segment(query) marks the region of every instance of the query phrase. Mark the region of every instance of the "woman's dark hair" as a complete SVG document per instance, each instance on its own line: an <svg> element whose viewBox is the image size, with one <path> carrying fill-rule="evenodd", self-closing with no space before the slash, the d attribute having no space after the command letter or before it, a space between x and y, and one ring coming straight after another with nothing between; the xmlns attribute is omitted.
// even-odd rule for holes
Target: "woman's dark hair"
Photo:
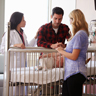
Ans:
<svg viewBox="0 0 96 96"><path fill-rule="evenodd" d="M63 17L64 11L62 8L58 7L54 7L52 10L52 17L55 13L60 15L61 13Z"/></svg>
<svg viewBox="0 0 96 96"><path fill-rule="evenodd" d="M19 12L14 12L11 16L10 20L11 26L11 30L14 29L16 29L18 24L21 22L23 15L23 13Z"/></svg>

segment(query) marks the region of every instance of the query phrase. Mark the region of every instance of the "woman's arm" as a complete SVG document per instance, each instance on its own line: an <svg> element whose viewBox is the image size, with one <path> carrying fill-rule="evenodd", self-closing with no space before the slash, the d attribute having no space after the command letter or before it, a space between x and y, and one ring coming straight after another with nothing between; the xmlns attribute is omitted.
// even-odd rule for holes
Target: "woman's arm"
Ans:
<svg viewBox="0 0 96 96"><path fill-rule="evenodd" d="M80 49L73 49L73 52L71 53L67 53L69 52L64 51L62 47L58 47L57 49L56 47L56 50L67 58L72 60L76 60L78 58L80 51Z"/></svg>

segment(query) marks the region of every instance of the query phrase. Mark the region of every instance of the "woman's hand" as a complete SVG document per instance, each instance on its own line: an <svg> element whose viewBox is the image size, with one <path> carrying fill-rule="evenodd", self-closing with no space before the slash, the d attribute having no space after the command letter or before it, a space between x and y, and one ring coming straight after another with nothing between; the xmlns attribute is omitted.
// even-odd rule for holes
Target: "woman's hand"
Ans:
<svg viewBox="0 0 96 96"><path fill-rule="evenodd" d="M59 47L55 49L60 53L65 50L64 49L63 47Z"/></svg>
<svg viewBox="0 0 96 96"><path fill-rule="evenodd" d="M22 43L20 44L15 44L14 47L18 47L22 49L25 49L25 45Z"/></svg>

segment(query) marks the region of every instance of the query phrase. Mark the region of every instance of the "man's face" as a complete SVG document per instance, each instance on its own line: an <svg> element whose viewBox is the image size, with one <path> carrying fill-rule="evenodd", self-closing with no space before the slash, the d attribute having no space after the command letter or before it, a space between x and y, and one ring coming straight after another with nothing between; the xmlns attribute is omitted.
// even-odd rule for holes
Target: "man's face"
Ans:
<svg viewBox="0 0 96 96"><path fill-rule="evenodd" d="M54 28L58 28L61 23L63 17L62 14L57 14L55 13L52 17L51 15L52 23L52 27Z"/></svg>

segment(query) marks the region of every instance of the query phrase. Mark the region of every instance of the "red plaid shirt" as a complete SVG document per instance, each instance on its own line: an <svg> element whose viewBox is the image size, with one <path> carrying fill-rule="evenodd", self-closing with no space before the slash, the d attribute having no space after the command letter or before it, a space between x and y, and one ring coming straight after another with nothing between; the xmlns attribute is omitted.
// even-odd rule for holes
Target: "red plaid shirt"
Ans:
<svg viewBox="0 0 96 96"><path fill-rule="evenodd" d="M53 28L52 27L52 22L49 23L42 26L41 27L39 30L38 35L37 45L40 47L50 48L52 47L50 47L52 43L53 44L54 44L58 42L62 42L64 45L65 39L69 39L70 37L69 30L70 30L68 26L64 24L60 24L57 34L55 32Z"/></svg>

